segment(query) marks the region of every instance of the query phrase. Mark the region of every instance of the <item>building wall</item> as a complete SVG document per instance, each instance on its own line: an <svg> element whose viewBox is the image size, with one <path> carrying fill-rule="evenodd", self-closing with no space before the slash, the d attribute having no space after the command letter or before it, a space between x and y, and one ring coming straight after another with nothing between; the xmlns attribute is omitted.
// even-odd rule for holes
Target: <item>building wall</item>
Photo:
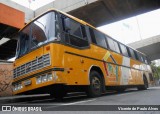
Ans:
<svg viewBox="0 0 160 114"><path fill-rule="evenodd" d="M28 8L14 2L15 1L9 0L0 0L1 3L11 7L20 11L24 12L25 16L25 23L28 23L34 16L34 11Z"/></svg>
<svg viewBox="0 0 160 114"><path fill-rule="evenodd" d="M11 96L12 94L12 86L11 86L13 75L13 63L1 62L0 63L0 97L5 96Z"/></svg>
<svg viewBox="0 0 160 114"><path fill-rule="evenodd" d="M19 29L23 27L25 22L24 21L25 16L24 12L17 10L9 6L5 5L1 3L0 4L0 9L1 7L0 13L1 17L0 15L0 23L8 25L14 27L19 28Z"/></svg>

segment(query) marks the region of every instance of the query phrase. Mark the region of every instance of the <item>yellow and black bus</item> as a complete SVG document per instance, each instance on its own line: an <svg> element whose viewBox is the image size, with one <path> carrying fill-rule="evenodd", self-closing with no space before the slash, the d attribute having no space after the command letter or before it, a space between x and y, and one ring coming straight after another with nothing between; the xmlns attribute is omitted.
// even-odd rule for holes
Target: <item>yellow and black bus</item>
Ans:
<svg viewBox="0 0 160 114"><path fill-rule="evenodd" d="M14 95L21 94L37 94L48 93L52 96L56 98L61 98L65 96L69 92L80 91L84 91L90 97L95 97L99 96L103 93L108 89L113 89L117 91L123 91L127 88L132 87L136 87L140 90L147 89L151 82L153 81L152 72L146 55L131 48L121 43L107 35L101 32L89 24L68 14L62 12L54 9L52 9L39 16L26 25L26 26L19 31L19 35L16 58L14 65L14 72L13 87Z"/></svg>

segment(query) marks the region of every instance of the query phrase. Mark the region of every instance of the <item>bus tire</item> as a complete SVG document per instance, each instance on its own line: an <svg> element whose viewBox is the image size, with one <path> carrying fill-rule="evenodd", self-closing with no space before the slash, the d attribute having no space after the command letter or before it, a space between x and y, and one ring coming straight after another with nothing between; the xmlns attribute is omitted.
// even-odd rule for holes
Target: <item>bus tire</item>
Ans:
<svg viewBox="0 0 160 114"><path fill-rule="evenodd" d="M139 89L137 90L147 90L148 86L148 82L146 76L143 76L143 79L144 85L136 87Z"/></svg>
<svg viewBox="0 0 160 114"><path fill-rule="evenodd" d="M97 71L91 71L90 76L90 84L87 88L86 92L88 97L94 98L92 97L97 97L101 96L102 92L102 79L100 75Z"/></svg>

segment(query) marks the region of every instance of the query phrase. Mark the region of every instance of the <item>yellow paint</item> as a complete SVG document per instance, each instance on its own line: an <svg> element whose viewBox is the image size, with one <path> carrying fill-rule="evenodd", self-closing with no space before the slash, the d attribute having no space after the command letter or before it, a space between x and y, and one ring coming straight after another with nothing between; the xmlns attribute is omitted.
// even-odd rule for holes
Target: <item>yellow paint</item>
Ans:
<svg viewBox="0 0 160 114"><path fill-rule="evenodd" d="M108 57L109 59L110 53L108 50L107 52L103 58L104 61L107 61Z"/></svg>

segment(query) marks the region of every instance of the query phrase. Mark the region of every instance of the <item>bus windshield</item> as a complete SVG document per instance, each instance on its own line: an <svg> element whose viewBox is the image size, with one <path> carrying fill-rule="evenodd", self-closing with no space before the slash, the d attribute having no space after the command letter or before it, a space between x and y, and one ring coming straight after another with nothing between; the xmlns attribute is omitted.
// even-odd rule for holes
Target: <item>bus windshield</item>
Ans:
<svg viewBox="0 0 160 114"><path fill-rule="evenodd" d="M17 53L17 57L21 56L29 52L33 49L38 48L38 47L51 41L58 41L60 40L59 33L60 30L59 29L58 18L55 12L50 12L44 15L32 22L21 31L20 32L20 37L18 42Z"/></svg>

